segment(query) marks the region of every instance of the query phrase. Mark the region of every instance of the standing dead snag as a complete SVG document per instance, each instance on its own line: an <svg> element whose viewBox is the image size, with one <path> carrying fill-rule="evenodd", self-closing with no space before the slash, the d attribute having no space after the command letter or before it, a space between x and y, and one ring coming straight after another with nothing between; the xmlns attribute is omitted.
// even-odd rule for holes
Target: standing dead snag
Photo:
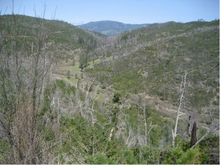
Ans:
<svg viewBox="0 0 220 165"><path fill-rule="evenodd" d="M179 104L177 112L176 121L174 130L172 130L172 136L173 138L172 145L175 146L175 139L177 135L177 129L179 117L182 115L179 114L180 112L181 107L184 94L186 82L187 73L185 70L184 81L183 79L180 85L180 89L179 92L180 90Z"/></svg>
<svg viewBox="0 0 220 165"><path fill-rule="evenodd" d="M191 136L191 140L190 147L192 147L196 142L196 128L197 130L196 126L196 122L194 122L192 131Z"/></svg>
<svg viewBox="0 0 220 165"><path fill-rule="evenodd" d="M191 148L195 148L206 136L214 130L219 130L219 123L215 125L201 138L199 138L201 139L197 141Z"/></svg>

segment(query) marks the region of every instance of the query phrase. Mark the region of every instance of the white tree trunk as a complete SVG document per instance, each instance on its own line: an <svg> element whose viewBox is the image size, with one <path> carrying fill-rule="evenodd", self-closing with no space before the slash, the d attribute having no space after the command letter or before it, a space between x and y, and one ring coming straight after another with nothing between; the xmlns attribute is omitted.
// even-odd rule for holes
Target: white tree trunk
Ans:
<svg viewBox="0 0 220 165"><path fill-rule="evenodd" d="M180 116L179 114L181 107L184 94L185 87L186 83L187 72L185 70L184 81L183 79L180 85L180 93L179 104L177 112L176 121L174 130L172 130L172 136L173 138L172 145L175 146L175 139L177 135L177 133L178 121ZM183 88L182 86L183 84Z"/></svg>

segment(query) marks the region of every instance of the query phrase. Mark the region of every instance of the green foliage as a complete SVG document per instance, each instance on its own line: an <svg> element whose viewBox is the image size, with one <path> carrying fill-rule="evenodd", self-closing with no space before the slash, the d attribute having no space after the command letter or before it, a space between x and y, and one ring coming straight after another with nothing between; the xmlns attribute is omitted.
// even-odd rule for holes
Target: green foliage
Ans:
<svg viewBox="0 0 220 165"><path fill-rule="evenodd" d="M46 141L50 141L55 140L55 135L52 129L51 131L51 128L47 128L49 129L45 129L44 132L45 132L44 136Z"/></svg>
<svg viewBox="0 0 220 165"><path fill-rule="evenodd" d="M73 55L73 64L71 65L75 66L75 57Z"/></svg>
<svg viewBox="0 0 220 165"><path fill-rule="evenodd" d="M119 109L120 108L116 107L111 111L113 112L112 116L112 120L111 121L115 127L117 125L118 119L117 115L119 111Z"/></svg>
<svg viewBox="0 0 220 165"><path fill-rule="evenodd" d="M81 72L81 79L83 79L83 72Z"/></svg>
<svg viewBox="0 0 220 165"><path fill-rule="evenodd" d="M62 93L64 93L66 85L65 81L57 79L56 80L56 81L54 85L55 85L56 88L56 86L59 87L62 91Z"/></svg>
<svg viewBox="0 0 220 165"><path fill-rule="evenodd" d="M185 151L183 151L181 147L176 147L178 148L170 148L170 149L165 151L163 159L164 159L164 164L197 164L202 163L205 161L203 160L208 160L208 156L197 147L193 149L191 148L190 148Z"/></svg>
<svg viewBox="0 0 220 165"><path fill-rule="evenodd" d="M214 21L212 22L191 22L184 24L183 23L169 22L162 24L157 24L132 31L122 33L117 39L121 46L120 48L110 49L112 57L116 53L126 54L126 56L118 58L109 62L108 61L95 65L93 69L87 69L86 72L106 84L110 85L114 84L114 89L122 91L126 91L132 93L144 93L147 88L147 93L158 97L162 100L167 100L174 104L178 104L178 93L179 85L181 82L184 70L188 71L186 91L184 97L189 98L191 106L195 108L200 108L209 105L213 98L217 95L218 87L218 64L217 66L218 55L217 51L219 46L218 43L218 21ZM151 42L151 44L144 47L140 47L136 52L132 51L137 45L131 43L135 40L142 43ZM162 40L155 42L158 38L164 38ZM214 104L218 103L216 100Z"/></svg>
<svg viewBox="0 0 220 165"><path fill-rule="evenodd" d="M0 147L2 151L1 151L0 156L1 154L0 162L3 157L3 152L1 152L4 151L4 154L9 154L10 151L9 148L10 147L6 139L2 138L0 138Z"/></svg>
<svg viewBox="0 0 220 165"><path fill-rule="evenodd" d="M199 158L201 155L201 154L198 149L189 149L177 160L177 164L198 164L202 162L200 161Z"/></svg>
<svg viewBox="0 0 220 165"><path fill-rule="evenodd" d="M167 164L173 164L177 163L177 160L181 158L184 152L183 152L181 147L177 147L179 148L170 149L170 150L165 152L164 155L164 162L162 163Z"/></svg>
<svg viewBox="0 0 220 165"><path fill-rule="evenodd" d="M84 55L86 54L81 54L79 57L79 68L84 69L86 67L87 67L89 60L88 56L86 55L88 54Z"/></svg>
<svg viewBox="0 0 220 165"><path fill-rule="evenodd" d="M48 86L44 91L44 102L43 107L39 113L40 116L42 116L48 111L50 111L51 107L50 106L52 99L50 98L51 90Z"/></svg>
<svg viewBox="0 0 220 165"><path fill-rule="evenodd" d="M146 164L157 164L160 157L161 148L160 150L160 148L152 147L145 146L143 147L133 147L132 149L134 153L134 155L137 161L137 163Z"/></svg>
<svg viewBox="0 0 220 165"><path fill-rule="evenodd" d="M194 91L194 95L195 96L191 97L191 102L193 106L198 107L208 105L210 101L215 95L212 91L208 92L204 91L204 89L199 88L195 90Z"/></svg>
<svg viewBox="0 0 220 165"><path fill-rule="evenodd" d="M112 99L113 103L120 103L120 99L121 95L120 93L115 93L113 97L113 101Z"/></svg>
<svg viewBox="0 0 220 165"><path fill-rule="evenodd" d="M77 89L79 89L80 81L79 79L77 82Z"/></svg>
<svg viewBox="0 0 220 165"><path fill-rule="evenodd" d="M89 90L89 92L92 92L93 90L93 85L91 83Z"/></svg>
<svg viewBox="0 0 220 165"><path fill-rule="evenodd" d="M75 86L73 86L69 84L68 83L67 89L68 97L71 93L75 95L75 90L76 92Z"/></svg>
<svg viewBox="0 0 220 165"><path fill-rule="evenodd" d="M67 78L70 79L70 70L68 70L67 73Z"/></svg>
<svg viewBox="0 0 220 165"><path fill-rule="evenodd" d="M207 164L219 164L219 138L218 136L210 135L208 136L199 143L199 147L204 156L203 155L202 163Z"/></svg>
<svg viewBox="0 0 220 165"><path fill-rule="evenodd" d="M135 158L132 150L127 150L129 151L125 151L123 157L124 155L125 160L124 161L120 161L124 164L124 163L129 164L136 164L137 162Z"/></svg>
<svg viewBox="0 0 220 165"><path fill-rule="evenodd" d="M115 162L108 158L105 154L98 153L94 155L87 158L86 159L86 163L89 164L115 164Z"/></svg>

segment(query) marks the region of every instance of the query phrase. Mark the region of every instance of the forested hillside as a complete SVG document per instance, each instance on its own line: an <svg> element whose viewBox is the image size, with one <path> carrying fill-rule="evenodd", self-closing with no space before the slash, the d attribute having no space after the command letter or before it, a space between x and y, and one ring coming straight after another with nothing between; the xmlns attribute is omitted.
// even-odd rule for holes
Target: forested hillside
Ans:
<svg viewBox="0 0 220 165"><path fill-rule="evenodd" d="M151 95L157 96L163 100L168 100L172 103L178 103L178 91L179 85L182 80L182 76L187 72L187 88L185 95L189 100L189 106L196 108L200 108L211 104L218 105L218 84L219 52L218 48L219 40L219 32L218 21L214 21L209 23L203 22L193 22L185 24L171 22L152 26L120 34L117 38L118 41L110 48L113 51L105 56L107 57L111 56L111 60L103 62L91 69L87 69L86 71L100 80L108 84L112 84L115 83L114 88L118 90L121 90L133 93L145 92Z"/></svg>
<svg viewBox="0 0 220 165"><path fill-rule="evenodd" d="M49 20L19 15L2 15L0 19L0 163L5 164L13 163L28 164L40 163L45 164L64 164L68 163L75 164L156 164L160 163L171 164L191 164L198 163L215 164L219 163L219 74L219 20L208 22L195 22L183 23L169 22L161 24L155 24L131 31L124 32L114 36L106 36L99 33L86 31L62 21Z"/></svg>

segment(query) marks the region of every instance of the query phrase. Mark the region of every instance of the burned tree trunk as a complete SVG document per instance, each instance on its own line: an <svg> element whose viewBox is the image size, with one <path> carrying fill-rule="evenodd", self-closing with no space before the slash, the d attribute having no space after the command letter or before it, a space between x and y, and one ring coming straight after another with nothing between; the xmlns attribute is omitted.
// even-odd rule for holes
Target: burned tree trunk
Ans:
<svg viewBox="0 0 220 165"><path fill-rule="evenodd" d="M194 122L192 131L191 136L191 140L190 147L192 147L196 142L196 128L197 130L196 126L196 122Z"/></svg>

